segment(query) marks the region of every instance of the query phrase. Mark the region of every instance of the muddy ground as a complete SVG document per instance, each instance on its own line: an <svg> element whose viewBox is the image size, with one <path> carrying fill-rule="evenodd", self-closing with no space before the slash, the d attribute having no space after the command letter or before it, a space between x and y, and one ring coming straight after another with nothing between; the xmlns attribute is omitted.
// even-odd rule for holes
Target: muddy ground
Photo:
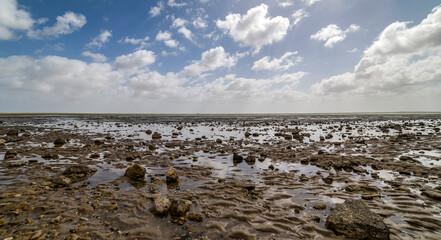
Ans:
<svg viewBox="0 0 441 240"><path fill-rule="evenodd" d="M203 116L33 115L1 115L0 120L0 237L6 239L254 239L344 239L325 227L326 219L336 205L350 199L361 199L374 212L379 214L390 229L390 239L439 239L441 235L441 115L404 115L278 116ZM154 210L154 201L159 198L191 201L190 210L182 216L158 215ZM124 175L126 169L136 163L146 168L145 181L132 179ZM170 168L176 169L179 176L178 182L167 184L166 173ZM89 171L69 175L69 166L88 166Z"/></svg>

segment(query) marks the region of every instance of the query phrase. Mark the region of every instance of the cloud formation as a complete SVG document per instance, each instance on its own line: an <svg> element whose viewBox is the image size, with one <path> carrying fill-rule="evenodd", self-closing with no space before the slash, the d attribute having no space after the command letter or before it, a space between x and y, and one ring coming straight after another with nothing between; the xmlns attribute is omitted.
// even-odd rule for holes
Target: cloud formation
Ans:
<svg viewBox="0 0 441 240"><path fill-rule="evenodd" d="M16 34L17 31L26 31L31 29L35 21L31 17L30 13L22 9L18 9L16 0L2 0L0 3L0 7L1 11L0 16L0 40L11 40L17 37Z"/></svg>
<svg viewBox="0 0 441 240"><path fill-rule="evenodd" d="M171 33L167 31L159 31L156 37L156 40L164 42L165 45L172 48L177 48L179 46L179 42L173 39Z"/></svg>
<svg viewBox="0 0 441 240"><path fill-rule="evenodd" d="M93 38L91 42L86 45L89 47L94 47L98 48L98 49L102 47L104 43L108 42L112 35L112 33L108 30L103 30L99 35L94 38Z"/></svg>
<svg viewBox="0 0 441 240"><path fill-rule="evenodd" d="M312 86L313 93L321 95L330 95L343 93L347 93L361 95L381 95L408 92L412 90L426 88L440 83L441 75L441 44L440 36L441 22L441 7L437 6L432 11L420 24L409 28L407 22L395 22L385 28L376 41L365 51L363 56L359 63L355 66L354 71L330 77Z"/></svg>
<svg viewBox="0 0 441 240"><path fill-rule="evenodd" d="M324 46L328 48L333 48L333 46L337 43L342 41L346 39L348 33L351 33L356 32L359 30L359 26L354 24L352 24L345 30L344 31L340 29L340 27L334 24L327 25L329 26L323 28L316 33L310 36L311 39L323 42L325 42Z"/></svg>
<svg viewBox="0 0 441 240"><path fill-rule="evenodd" d="M93 53L89 51L84 51L82 54L82 56L86 56L92 58L94 62L106 62L107 60L107 58L102 54L97 53Z"/></svg>
<svg viewBox="0 0 441 240"><path fill-rule="evenodd" d="M287 70L292 67L296 65L302 61L302 57L296 57L294 56L298 54L298 52L291 52L287 51L280 59L275 58L271 60L271 56L266 56L254 62L252 69L255 71L270 70L276 71L277 70Z"/></svg>
<svg viewBox="0 0 441 240"><path fill-rule="evenodd" d="M249 9L245 15L237 14L230 14L225 17L225 20L217 20L216 25L221 29L226 30L234 40L241 43L246 46L254 47L258 52L261 47L280 41L285 37L290 24L289 19L281 16L277 16L273 18L267 16L268 14L268 5L262 4L253 8Z"/></svg>
<svg viewBox="0 0 441 240"><path fill-rule="evenodd" d="M46 26L42 29L32 30L28 31L27 35L31 38L38 39L42 39L48 37L58 37L61 35L65 35L70 34L82 28L87 22L85 15L75 13L68 10L64 15L56 17L56 23L51 27Z"/></svg>
<svg viewBox="0 0 441 240"><path fill-rule="evenodd" d="M192 64L185 67L182 72L185 75L191 76L195 76L208 71L212 71L218 68L224 67L229 68L235 65L237 61L237 58L225 52L224 48L221 46L216 47L206 51L201 54L201 60L196 61Z"/></svg>

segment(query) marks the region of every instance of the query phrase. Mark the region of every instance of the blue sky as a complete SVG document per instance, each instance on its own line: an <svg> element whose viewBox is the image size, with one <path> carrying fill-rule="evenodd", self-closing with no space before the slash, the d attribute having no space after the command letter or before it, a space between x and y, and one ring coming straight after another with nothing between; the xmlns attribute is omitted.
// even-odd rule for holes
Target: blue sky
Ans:
<svg viewBox="0 0 441 240"><path fill-rule="evenodd" d="M201 0L188 1L174 0L155 1L77 0L62 1L0 0L0 112L102 112L165 113L249 113L411 111L441 111L441 50L441 9L439 1L383 0L281 0L277 1Z"/></svg>

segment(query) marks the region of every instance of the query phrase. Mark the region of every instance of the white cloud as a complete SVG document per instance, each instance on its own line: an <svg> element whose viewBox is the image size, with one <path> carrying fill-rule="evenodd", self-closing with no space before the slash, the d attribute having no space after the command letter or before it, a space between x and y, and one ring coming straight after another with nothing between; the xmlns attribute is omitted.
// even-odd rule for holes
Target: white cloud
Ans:
<svg viewBox="0 0 441 240"><path fill-rule="evenodd" d="M281 1L283 2L279 2L278 5L279 6L283 8L289 7L293 5L293 2L291 1Z"/></svg>
<svg viewBox="0 0 441 240"><path fill-rule="evenodd" d="M173 48L177 48L179 46L179 42L173 39L171 33L167 31L161 32L163 31L159 31L156 37L156 40L159 41L163 41L166 46Z"/></svg>
<svg viewBox="0 0 441 240"><path fill-rule="evenodd" d="M107 60L107 59L104 55L97 53L91 53L90 51L86 51L82 53L82 56L84 56L90 57L94 60L92 61L99 62L106 62Z"/></svg>
<svg viewBox="0 0 441 240"><path fill-rule="evenodd" d="M193 41L193 35L191 31L187 28L186 27L187 22L185 19L177 18L176 18L173 23L171 27L174 28L179 28L178 31L180 33L185 37L191 41Z"/></svg>
<svg viewBox="0 0 441 240"><path fill-rule="evenodd" d="M262 46L274 43L282 40L286 35L289 25L289 19L279 16L272 18L268 17L268 6L264 4L259 5L259 6L249 9L245 15L235 14L230 14L226 16L225 20L217 20L216 24L220 28L226 30L234 40L242 43L246 46L253 46L258 52Z"/></svg>
<svg viewBox="0 0 441 240"><path fill-rule="evenodd" d="M307 12L303 9L300 9L298 10L292 14L293 23L291 24L296 25L301 21L301 20L307 17L309 17L309 13Z"/></svg>
<svg viewBox="0 0 441 240"><path fill-rule="evenodd" d="M1 10L0 15L0 40L10 40L16 38L16 31L26 31L31 29L35 21L31 17L30 13L22 9L18 9L16 0L0 0L0 7Z"/></svg>
<svg viewBox="0 0 441 240"><path fill-rule="evenodd" d="M320 2L322 0L303 0L305 3L306 4L309 6L311 6L315 4L316 3Z"/></svg>
<svg viewBox="0 0 441 240"><path fill-rule="evenodd" d="M340 27L334 24L327 25L329 26L323 28L316 33L310 36L311 39L323 42L325 42L324 46L330 48L331 48L337 43L342 41L346 38L348 33L350 33L355 32L359 30L359 26L354 24L351 24L348 29L344 31L340 29Z"/></svg>
<svg viewBox="0 0 441 240"><path fill-rule="evenodd" d="M206 28L207 26L207 22L203 19L200 17L197 18L192 22L194 27L197 28Z"/></svg>
<svg viewBox="0 0 441 240"><path fill-rule="evenodd" d="M181 3L176 3L175 0L168 0L168 5L171 7L182 7L187 5L188 4L183 2Z"/></svg>
<svg viewBox="0 0 441 240"><path fill-rule="evenodd" d="M270 56L266 56L254 62L252 69L256 71L267 70L274 70L272 71L281 70L287 70L302 61L302 57L295 57L295 55L299 52L286 52L280 59L274 58L272 61Z"/></svg>
<svg viewBox="0 0 441 240"><path fill-rule="evenodd" d="M164 5L162 1L158 2L157 6L151 7L150 11L149 12L149 13L151 17L155 17L159 15L160 15L161 11L164 9Z"/></svg>
<svg viewBox="0 0 441 240"><path fill-rule="evenodd" d="M53 26L49 27L44 27L43 29L31 30L28 33L28 37L36 39L41 39L47 37L58 37L61 35L65 35L70 34L80 29L85 25L87 21L85 16L81 14L74 13L69 11L64 14L63 16L59 16L56 18L56 22Z"/></svg>
<svg viewBox="0 0 441 240"><path fill-rule="evenodd" d="M225 67L229 68L235 65L237 61L237 58L225 52L224 48L221 46L213 48L202 53L200 61L195 61L193 64L186 66L182 72L184 75L195 76L208 71L212 71L218 68Z"/></svg>
<svg viewBox="0 0 441 240"><path fill-rule="evenodd" d="M134 45L139 45L139 49L145 48L149 44L148 42L150 38L147 36L144 38L138 38L140 39L126 37L123 41L125 43L131 44Z"/></svg>
<svg viewBox="0 0 441 240"><path fill-rule="evenodd" d="M356 53L360 51L358 48L353 48L353 49L346 51L349 53Z"/></svg>
<svg viewBox="0 0 441 240"><path fill-rule="evenodd" d="M93 38L92 42L88 43L87 46L90 47L95 47L100 48L102 47L104 43L108 42L112 34L110 31L106 30L103 30L99 35L94 38Z"/></svg>
<svg viewBox="0 0 441 240"><path fill-rule="evenodd" d="M330 77L312 86L313 92L320 95L329 95L345 93L356 95L387 95L399 93L420 92L424 89L430 89L440 83L441 75L441 42L440 38L441 20L441 7L438 6L418 25L408 28L406 23L393 23L384 29L375 42L365 51L363 56L359 63L355 66L354 71Z"/></svg>
<svg viewBox="0 0 441 240"><path fill-rule="evenodd" d="M139 50L135 52L127 55L123 55L116 58L115 61L115 65L120 69L129 69L134 70L145 67L155 62L156 58L154 52L150 51L143 50Z"/></svg>

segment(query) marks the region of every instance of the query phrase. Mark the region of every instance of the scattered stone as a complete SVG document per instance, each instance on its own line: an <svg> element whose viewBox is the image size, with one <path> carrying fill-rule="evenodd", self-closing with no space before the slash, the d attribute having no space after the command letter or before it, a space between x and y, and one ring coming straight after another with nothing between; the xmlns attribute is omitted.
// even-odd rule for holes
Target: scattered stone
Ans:
<svg viewBox="0 0 441 240"><path fill-rule="evenodd" d="M171 203L171 205L169 209L169 212L171 216L177 216L175 217L185 216L185 215L190 209L192 203L191 201L183 200L172 200Z"/></svg>
<svg viewBox="0 0 441 240"><path fill-rule="evenodd" d="M103 145L104 144L104 140L102 139L97 139L94 141L95 145Z"/></svg>
<svg viewBox="0 0 441 240"><path fill-rule="evenodd" d="M348 238L359 239L380 239L389 240L389 229L380 216L372 211L364 204L362 200L349 200L342 204L338 204L327 218L326 223L326 228L333 230L336 234L343 235Z"/></svg>
<svg viewBox="0 0 441 240"><path fill-rule="evenodd" d="M15 167L20 167L25 165L27 163L24 161L19 161L17 162L12 162L7 164L7 167L12 167L10 168Z"/></svg>
<svg viewBox="0 0 441 240"><path fill-rule="evenodd" d="M82 174L87 174L98 171L96 170L98 169L87 167L89 166L83 165L73 165L75 166L71 166L67 167L63 173L63 175L67 175Z"/></svg>
<svg viewBox="0 0 441 240"><path fill-rule="evenodd" d="M172 183L178 182L179 176L178 177L178 173L175 168L171 168L167 171L166 176L166 180L167 184Z"/></svg>
<svg viewBox="0 0 441 240"><path fill-rule="evenodd" d="M163 216L167 215L169 210L171 206L171 201L167 198L162 197L162 195L156 198L155 198L152 211L153 211L153 213L159 216Z"/></svg>
<svg viewBox="0 0 441 240"><path fill-rule="evenodd" d="M46 160L54 159L58 159L59 157L57 154L49 153L46 154L41 157Z"/></svg>
<svg viewBox="0 0 441 240"><path fill-rule="evenodd" d="M187 218L192 221L198 222L202 222L204 220L204 216L202 214L193 212L189 212L187 215Z"/></svg>
<svg viewBox="0 0 441 240"><path fill-rule="evenodd" d="M233 156L233 162L236 163L241 163L243 161L243 157L240 155L236 153L234 153Z"/></svg>
<svg viewBox="0 0 441 240"><path fill-rule="evenodd" d="M333 178L328 176L329 177L323 178L322 179L324 183L329 185L333 183Z"/></svg>
<svg viewBox="0 0 441 240"><path fill-rule="evenodd" d="M54 177L51 179L51 181L56 187L64 187L68 186L72 183L71 179L61 175L58 175Z"/></svg>
<svg viewBox="0 0 441 240"><path fill-rule="evenodd" d="M96 159L100 157L100 154L98 153L93 153L89 156L91 157L89 158Z"/></svg>
<svg viewBox="0 0 441 240"><path fill-rule="evenodd" d="M152 133L152 130L146 130L146 134L149 135L153 134Z"/></svg>
<svg viewBox="0 0 441 240"><path fill-rule="evenodd" d="M11 159L16 157L18 153L16 152L18 151L12 150L7 150L4 156L4 159Z"/></svg>
<svg viewBox="0 0 441 240"><path fill-rule="evenodd" d="M312 207L317 210L322 210L326 209L326 205L324 204L317 204Z"/></svg>
<svg viewBox="0 0 441 240"><path fill-rule="evenodd" d="M67 143L66 142L63 138L58 138L54 141L54 145L57 147L59 147Z"/></svg>
<svg viewBox="0 0 441 240"><path fill-rule="evenodd" d="M158 139L162 138L161 134L157 132L154 132L152 135L152 139Z"/></svg>
<svg viewBox="0 0 441 240"><path fill-rule="evenodd" d="M18 130L14 129L12 129L7 132L7 136L18 136Z"/></svg>
<svg viewBox="0 0 441 240"><path fill-rule="evenodd" d="M138 164L139 163L135 163L135 164L125 170L124 176L126 176L132 179L137 180L142 180L146 179L144 178L146 171L146 169Z"/></svg>
<svg viewBox="0 0 441 240"><path fill-rule="evenodd" d="M245 160L247 164L251 165L255 164L256 160L256 157L251 155L249 155Z"/></svg>
<svg viewBox="0 0 441 240"><path fill-rule="evenodd" d="M221 144L222 143L222 139L216 139L216 143Z"/></svg>
<svg viewBox="0 0 441 240"><path fill-rule="evenodd" d="M311 220L316 222L319 223L321 219L320 218L319 216L313 216L312 215Z"/></svg>

